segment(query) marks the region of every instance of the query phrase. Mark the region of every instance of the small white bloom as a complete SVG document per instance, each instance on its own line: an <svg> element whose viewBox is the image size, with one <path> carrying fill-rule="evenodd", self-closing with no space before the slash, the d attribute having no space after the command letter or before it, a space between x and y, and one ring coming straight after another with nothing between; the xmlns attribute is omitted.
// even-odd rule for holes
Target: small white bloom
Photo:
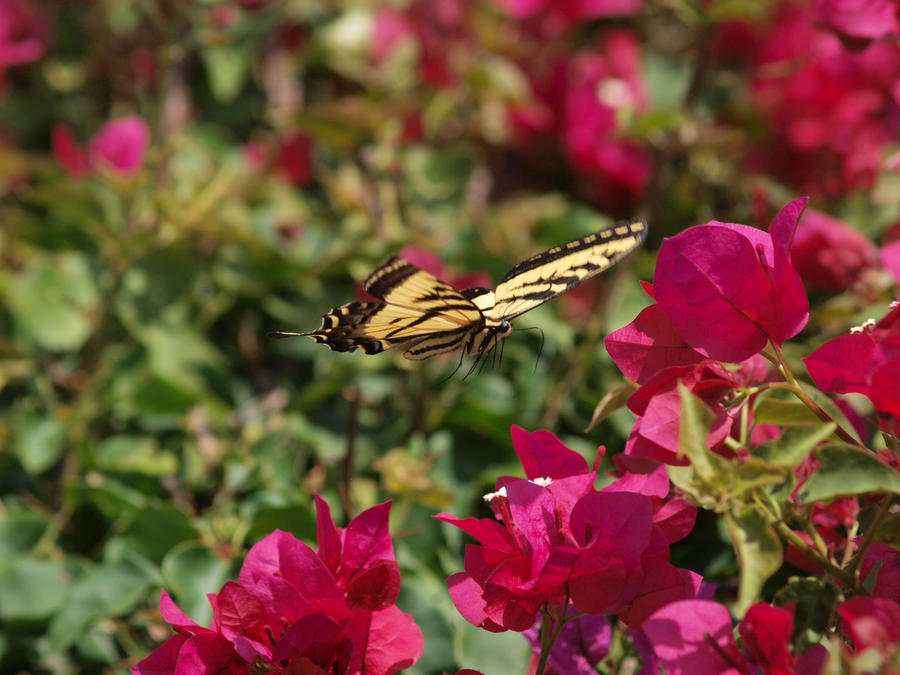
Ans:
<svg viewBox="0 0 900 675"><path fill-rule="evenodd" d="M489 493L483 496L484 501L489 502L498 497L507 498L507 492L505 486L495 492Z"/></svg>
<svg viewBox="0 0 900 675"><path fill-rule="evenodd" d="M852 334L861 334L870 331L877 324L877 320L873 318L869 318L860 325L851 328L849 332Z"/></svg>
<svg viewBox="0 0 900 675"><path fill-rule="evenodd" d="M534 484L542 487L546 487L552 484L553 480L548 477L538 477L538 478L528 481Z"/></svg>

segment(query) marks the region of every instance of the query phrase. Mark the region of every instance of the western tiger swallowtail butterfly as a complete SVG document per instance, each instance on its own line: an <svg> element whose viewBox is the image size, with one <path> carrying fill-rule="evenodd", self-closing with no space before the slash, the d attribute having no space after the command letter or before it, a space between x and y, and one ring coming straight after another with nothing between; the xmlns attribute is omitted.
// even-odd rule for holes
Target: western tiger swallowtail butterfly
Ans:
<svg viewBox="0 0 900 675"><path fill-rule="evenodd" d="M364 280L363 288L379 302L358 301L339 306L324 315L320 328L306 333L274 332L269 335L276 338L307 336L335 351L352 351L359 347L367 354L376 354L391 348L400 348L407 359L420 360L461 349L468 355L482 356L512 331L511 320L605 270L638 247L647 235L647 223L640 219L616 223L604 230L547 250L519 263L508 272L494 291L486 288L471 288L458 291L427 272L396 256L389 257Z"/></svg>

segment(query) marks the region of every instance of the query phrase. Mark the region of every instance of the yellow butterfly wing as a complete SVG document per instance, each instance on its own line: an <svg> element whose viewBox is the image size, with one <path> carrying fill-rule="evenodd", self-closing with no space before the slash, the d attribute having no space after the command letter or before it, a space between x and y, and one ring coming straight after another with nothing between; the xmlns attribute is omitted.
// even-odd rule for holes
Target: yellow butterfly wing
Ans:
<svg viewBox="0 0 900 675"><path fill-rule="evenodd" d="M363 288L382 302L354 302L335 308L323 316L321 328L308 333L274 333L273 337L307 336L337 351L351 351L359 347L370 355L395 347L404 348L406 358L417 360L458 349L470 333L481 328L484 318L479 308L463 295L427 272L394 255L382 263L363 283Z"/></svg>
<svg viewBox="0 0 900 675"><path fill-rule="evenodd" d="M629 221L621 221L604 230L547 250L519 263L508 272L494 291L495 305L485 314L490 324L508 320L530 310L609 268L640 245L646 237L647 225L641 218Z"/></svg>

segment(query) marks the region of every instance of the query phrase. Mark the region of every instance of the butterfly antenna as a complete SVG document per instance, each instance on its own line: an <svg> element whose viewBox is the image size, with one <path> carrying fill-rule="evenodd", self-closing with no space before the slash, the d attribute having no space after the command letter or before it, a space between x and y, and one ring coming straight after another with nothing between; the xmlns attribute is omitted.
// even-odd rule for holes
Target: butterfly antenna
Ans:
<svg viewBox="0 0 900 675"><path fill-rule="evenodd" d="M308 333L283 332L277 331L275 332L269 332L267 337L278 339L293 337L302 336L308 336Z"/></svg>
<svg viewBox="0 0 900 675"><path fill-rule="evenodd" d="M538 364L541 356L544 344L544 332L540 327L536 326L525 328L519 330L538 330L541 336L541 340L535 365L533 372L535 375L537 368Z"/></svg>
<svg viewBox="0 0 900 675"><path fill-rule="evenodd" d="M442 384L452 378L460 368L462 364L465 353L465 349L462 349L460 353L460 358L457 365L449 375L441 380L438 384Z"/></svg>
<svg viewBox="0 0 900 675"><path fill-rule="evenodd" d="M464 380L468 378L479 364L484 354L483 352L478 354L474 361L472 365L467 372L463 379Z"/></svg>

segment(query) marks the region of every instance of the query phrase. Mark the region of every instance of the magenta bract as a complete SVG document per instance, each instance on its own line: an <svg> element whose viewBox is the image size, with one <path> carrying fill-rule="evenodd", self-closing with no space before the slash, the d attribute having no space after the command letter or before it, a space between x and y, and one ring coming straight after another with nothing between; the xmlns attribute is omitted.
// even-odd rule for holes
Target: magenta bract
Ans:
<svg viewBox="0 0 900 675"><path fill-rule="evenodd" d="M808 200L798 199L788 205L772 220L769 234L747 226L713 221L704 226L691 228L664 242L660 250L654 280L654 290L661 309L674 327L688 345L714 359L738 363L761 351L770 340L778 345L799 332L808 319L808 302L799 276L791 265L788 250L793 232Z"/></svg>
<svg viewBox="0 0 900 675"><path fill-rule="evenodd" d="M201 627L185 616L163 590L160 602L161 615L179 633L132 669L136 675L149 675L162 672L191 673L245 673L263 666L274 672L287 674L316 673L347 675L362 673L389 675L414 664L422 654L423 636L410 616L393 606L399 590L399 574L388 530L389 502L362 512L343 530L334 526L326 503L317 496L319 553L287 533L277 530L249 550L237 582L228 581L217 594L209 594L214 619L209 629Z"/></svg>

